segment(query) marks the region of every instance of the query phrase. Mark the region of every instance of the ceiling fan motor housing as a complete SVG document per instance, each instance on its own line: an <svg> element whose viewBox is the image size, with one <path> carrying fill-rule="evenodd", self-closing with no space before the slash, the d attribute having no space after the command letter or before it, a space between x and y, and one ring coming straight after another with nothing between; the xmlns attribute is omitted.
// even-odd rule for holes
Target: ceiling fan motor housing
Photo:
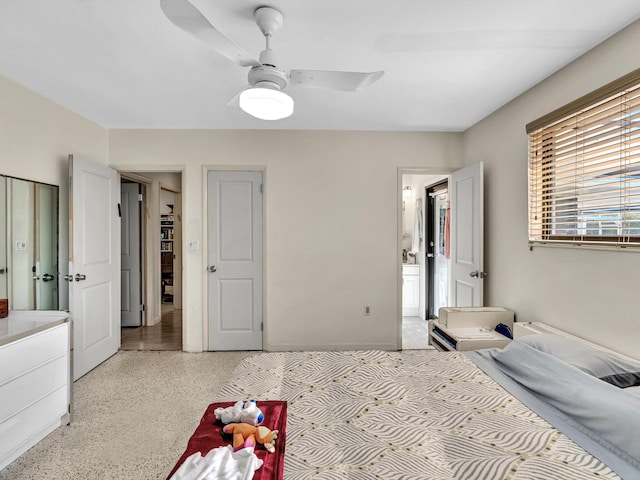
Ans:
<svg viewBox="0 0 640 480"><path fill-rule="evenodd" d="M258 86L268 88L272 88L276 87L278 90L282 90L288 86L288 78L287 73L269 65L261 65L250 69L248 76L248 81L252 88Z"/></svg>
<svg viewBox="0 0 640 480"><path fill-rule="evenodd" d="M266 6L257 8L254 12L254 18L259 28L265 36L271 36L277 32L283 25L283 16L281 12L274 8Z"/></svg>

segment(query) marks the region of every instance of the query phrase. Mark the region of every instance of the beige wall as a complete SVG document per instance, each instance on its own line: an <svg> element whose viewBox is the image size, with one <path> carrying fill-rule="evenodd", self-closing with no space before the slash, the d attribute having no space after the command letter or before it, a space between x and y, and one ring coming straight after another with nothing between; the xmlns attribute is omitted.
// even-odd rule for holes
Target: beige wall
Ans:
<svg viewBox="0 0 640 480"><path fill-rule="evenodd" d="M74 154L106 165L108 156L108 130L5 78L0 76L0 173L12 176L60 186L59 195L61 204L59 229L60 233L60 269L63 274L68 273L68 215L65 201L68 197L68 154ZM68 308L68 291L65 282L60 281L60 308Z"/></svg>
<svg viewBox="0 0 640 480"><path fill-rule="evenodd" d="M110 134L110 164L121 170L152 169L162 170L183 169L183 218L184 244L198 240L199 250L184 250L184 287L183 310L187 325L184 348L193 352L206 348L206 250L205 171L216 166L227 168L251 167L265 170L265 347L272 350L322 348L378 348L395 349L397 345L398 279L398 167L449 167L461 163L461 134L442 133L323 132L293 131L112 130ZM363 316L364 305L371 306L371 316Z"/></svg>
<svg viewBox="0 0 640 480"><path fill-rule="evenodd" d="M464 136L464 164L485 161L485 268L489 274L485 290L485 304L502 305L515 309L519 321L542 321L636 357L640 357L640 300L639 289L640 253L543 247L536 247L530 252L527 245L527 140L525 124L639 67L637 49L640 44L640 21L626 29L467 131Z"/></svg>
<svg viewBox="0 0 640 480"><path fill-rule="evenodd" d="M640 21L636 23L462 134L430 133L267 131L180 131L107 130L6 79L0 78L0 161L2 173L59 185L61 200L67 197L67 153L72 153L125 170L182 172L184 242L199 241L199 249L184 253L184 310L186 321L185 349L197 352L206 347L206 260L205 170L212 166L235 168L251 166L265 170L265 314L265 346L270 349L365 347L395 348L397 344L398 280L398 167L453 167L482 160L485 164L485 265L488 272L485 303L513 307L520 320L541 320L638 357L640 296L637 292L640 254L538 247L529 252L527 245L527 141L523 125L539 116L638 67L637 46L640 42ZM66 209L61 209L61 246L67 244ZM362 316L363 305L371 305L372 315Z"/></svg>

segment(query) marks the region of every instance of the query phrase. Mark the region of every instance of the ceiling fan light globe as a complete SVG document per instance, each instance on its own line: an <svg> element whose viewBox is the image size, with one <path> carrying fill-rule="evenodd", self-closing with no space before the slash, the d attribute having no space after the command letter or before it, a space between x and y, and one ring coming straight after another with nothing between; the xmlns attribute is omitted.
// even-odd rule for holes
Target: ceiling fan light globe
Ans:
<svg viewBox="0 0 640 480"><path fill-rule="evenodd" d="M250 115L263 120L276 120L288 117L293 113L294 107L294 102L292 98L283 92L271 88L253 87L242 91L239 98L239 105L241 109Z"/></svg>

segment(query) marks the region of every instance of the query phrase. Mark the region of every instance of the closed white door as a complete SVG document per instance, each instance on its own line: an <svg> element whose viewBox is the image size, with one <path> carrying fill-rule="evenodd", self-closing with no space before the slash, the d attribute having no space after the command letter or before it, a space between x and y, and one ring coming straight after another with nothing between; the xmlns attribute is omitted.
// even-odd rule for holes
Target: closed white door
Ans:
<svg viewBox="0 0 640 480"><path fill-rule="evenodd" d="M263 227L262 206L262 172L215 171L208 174L208 276L209 350L262 350L262 249L262 231Z"/></svg>
<svg viewBox="0 0 640 480"><path fill-rule="evenodd" d="M142 325L141 278L141 244L140 211L141 200L140 185L136 183L121 183L121 190L121 272L121 326L136 327Z"/></svg>
<svg viewBox="0 0 640 480"><path fill-rule="evenodd" d="M120 185L118 172L106 166L75 158L70 155L70 204L69 213L71 230L70 235L69 267L70 287L70 313L73 324L73 378L76 380L116 353L120 345L120 309L121 299L120 276L120 220L119 215Z"/></svg>
<svg viewBox="0 0 640 480"><path fill-rule="evenodd" d="M483 164L481 162L456 171L451 178L450 187L451 217L450 221L452 274L450 306L483 306L483 279L486 274L483 270Z"/></svg>

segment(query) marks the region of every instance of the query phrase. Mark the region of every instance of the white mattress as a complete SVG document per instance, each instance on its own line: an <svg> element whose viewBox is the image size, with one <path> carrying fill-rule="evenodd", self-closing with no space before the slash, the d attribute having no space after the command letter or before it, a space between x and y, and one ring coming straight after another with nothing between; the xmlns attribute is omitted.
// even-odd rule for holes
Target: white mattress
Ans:
<svg viewBox="0 0 640 480"><path fill-rule="evenodd" d="M296 352L259 354L243 361L214 401L222 401L254 398L258 400L287 400L289 405L286 435L285 480L316 479L398 479L511 479L515 480L548 479L616 479L620 477L530 410L486 375L461 353L443 353L427 351L386 352L368 351L364 352Z"/></svg>

